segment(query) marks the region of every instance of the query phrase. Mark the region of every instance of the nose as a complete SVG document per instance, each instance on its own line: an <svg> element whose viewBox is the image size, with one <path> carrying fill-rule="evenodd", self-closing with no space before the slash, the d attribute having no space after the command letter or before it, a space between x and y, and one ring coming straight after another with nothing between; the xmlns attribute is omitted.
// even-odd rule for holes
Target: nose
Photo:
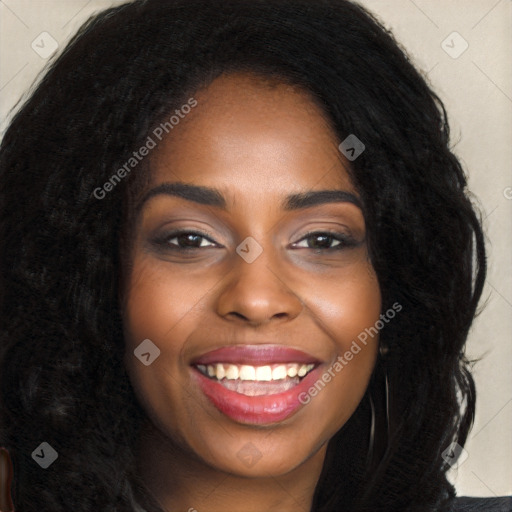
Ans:
<svg viewBox="0 0 512 512"><path fill-rule="evenodd" d="M234 257L234 264L231 271L225 281L217 300L217 313L226 319L256 326L279 320L288 321L298 316L304 307L302 300L286 285L283 272L279 272L279 266L271 250L267 247L255 261L249 263L237 254Z"/></svg>

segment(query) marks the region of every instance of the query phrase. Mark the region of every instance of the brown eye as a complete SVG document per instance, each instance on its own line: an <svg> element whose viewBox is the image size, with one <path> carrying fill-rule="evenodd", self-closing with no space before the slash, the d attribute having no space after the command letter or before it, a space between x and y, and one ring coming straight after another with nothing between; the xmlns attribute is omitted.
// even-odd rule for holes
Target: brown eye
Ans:
<svg viewBox="0 0 512 512"><path fill-rule="evenodd" d="M218 246L212 240L202 233L190 231L185 231L181 230L166 234L158 238L155 242L159 245L174 250L190 250Z"/></svg>
<svg viewBox="0 0 512 512"><path fill-rule="evenodd" d="M293 245L298 248L302 248L311 249L319 251L324 250L337 250L356 245L356 241L351 237L342 233L320 232L313 232L308 234Z"/></svg>

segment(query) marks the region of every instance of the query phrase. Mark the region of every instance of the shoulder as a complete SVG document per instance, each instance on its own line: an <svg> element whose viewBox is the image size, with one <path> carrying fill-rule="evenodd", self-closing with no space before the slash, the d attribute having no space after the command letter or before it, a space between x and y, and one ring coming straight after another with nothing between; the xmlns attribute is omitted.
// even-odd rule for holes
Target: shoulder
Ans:
<svg viewBox="0 0 512 512"><path fill-rule="evenodd" d="M503 497L480 498L474 497L460 497L454 499L453 504L452 512L512 512L512 496L505 496Z"/></svg>

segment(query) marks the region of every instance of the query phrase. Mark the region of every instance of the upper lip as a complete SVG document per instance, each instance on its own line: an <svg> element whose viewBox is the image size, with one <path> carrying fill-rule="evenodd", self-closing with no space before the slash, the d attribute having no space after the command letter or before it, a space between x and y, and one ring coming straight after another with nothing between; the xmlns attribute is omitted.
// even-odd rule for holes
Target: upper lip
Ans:
<svg viewBox="0 0 512 512"><path fill-rule="evenodd" d="M192 365L205 365L219 363L225 363L255 365L287 363L319 364L321 361L309 354L300 350L281 345L271 344L245 345L235 345L222 347L208 352L193 360Z"/></svg>

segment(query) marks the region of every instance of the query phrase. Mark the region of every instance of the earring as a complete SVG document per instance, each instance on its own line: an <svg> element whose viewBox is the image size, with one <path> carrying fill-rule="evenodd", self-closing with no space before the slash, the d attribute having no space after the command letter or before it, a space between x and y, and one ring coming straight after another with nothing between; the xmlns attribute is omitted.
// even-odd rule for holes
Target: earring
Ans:
<svg viewBox="0 0 512 512"><path fill-rule="evenodd" d="M385 400L386 420L387 430L388 442L389 440L389 432L390 434L389 425L389 385L386 365L383 364L384 375L385 385ZM384 360L389 353L389 347L381 343L379 348L380 356Z"/></svg>
<svg viewBox="0 0 512 512"><path fill-rule="evenodd" d="M371 391L368 395L370 406L371 417L368 449L366 463L367 472L369 472L374 463L373 458L374 460L376 425L376 411L374 402ZM382 367L384 375L384 398L386 421L386 449L382 450L379 450L381 458L389 445L390 431L390 419L389 384L386 365L384 363ZM383 361L389 352L389 348L382 344L378 350Z"/></svg>
<svg viewBox="0 0 512 512"><path fill-rule="evenodd" d="M371 392L368 394L370 405L371 415L371 419L369 440L369 444L367 453L366 464L367 472L370 467L374 456L375 429L375 408Z"/></svg>
<svg viewBox="0 0 512 512"><path fill-rule="evenodd" d="M384 371L385 383L385 398L386 420L387 432L388 446L389 444L390 429L389 410L389 386L388 379L387 370L385 367Z"/></svg>
<svg viewBox="0 0 512 512"><path fill-rule="evenodd" d="M389 347L381 343L379 348L379 352L382 358L386 357L389 352Z"/></svg>

